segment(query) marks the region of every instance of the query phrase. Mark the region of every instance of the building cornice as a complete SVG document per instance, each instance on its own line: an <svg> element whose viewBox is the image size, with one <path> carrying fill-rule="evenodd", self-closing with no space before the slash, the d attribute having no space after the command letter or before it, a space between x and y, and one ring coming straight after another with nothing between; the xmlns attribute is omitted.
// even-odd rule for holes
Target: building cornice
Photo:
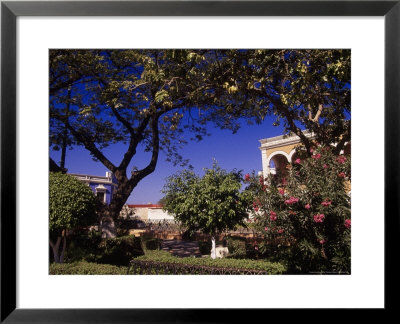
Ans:
<svg viewBox="0 0 400 324"><path fill-rule="evenodd" d="M283 146L288 145L299 143L301 142L301 138L296 135L281 135L275 137L267 138L259 140L260 144L262 145L258 148L261 150L270 149ZM306 137L311 138L315 135L308 131L303 131L303 133Z"/></svg>
<svg viewBox="0 0 400 324"><path fill-rule="evenodd" d="M99 176L94 176L82 174L74 174L70 173L69 175L73 176L79 180L88 183L107 184L115 186L117 186L118 185L113 182L112 183L112 178Z"/></svg>

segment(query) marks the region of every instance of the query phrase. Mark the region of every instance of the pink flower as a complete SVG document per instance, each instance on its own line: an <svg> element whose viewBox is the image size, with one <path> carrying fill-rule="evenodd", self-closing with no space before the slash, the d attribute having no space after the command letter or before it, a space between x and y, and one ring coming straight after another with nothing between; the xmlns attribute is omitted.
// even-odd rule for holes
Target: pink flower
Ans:
<svg viewBox="0 0 400 324"><path fill-rule="evenodd" d="M285 190L282 188L280 188L279 191L280 194L283 195L285 194Z"/></svg>
<svg viewBox="0 0 400 324"><path fill-rule="evenodd" d="M299 159L297 159L294 161L296 164L300 164L301 163L301 159L297 158Z"/></svg>
<svg viewBox="0 0 400 324"><path fill-rule="evenodd" d="M289 198L291 199L285 200L285 204L291 205L297 203L299 200L299 198L291 197Z"/></svg>
<svg viewBox="0 0 400 324"><path fill-rule="evenodd" d="M325 215L323 214L318 214L314 215L314 221L317 223L322 223L324 221Z"/></svg>
<svg viewBox="0 0 400 324"><path fill-rule="evenodd" d="M258 212L257 211L260 209L258 207L254 207L254 211Z"/></svg>
<svg viewBox="0 0 400 324"><path fill-rule="evenodd" d="M344 156L340 156L335 160L339 163L342 164L346 162L347 160L348 159Z"/></svg>
<svg viewBox="0 0 400 324"><path fill-rule="evenodd" d="M326 242L327 241L323 239L318 242L321 244L325 244Z"/></svg>
<svg viewBox="0 0 400 324"><path fill-rule="evenodd" d="M293 211L290 210L289 213L291 215L296 215L297 213Z"/></svg>
<svg viewBox="0 0 400 324"><path fill-rule="evenodd" d="M280 229L276 231L280 234L284 232L284 230L282 229Z"/></svg>
<svg viewBox="0 0 400 324"><path fill-rule="evenodd" d="M328 167L327 163L326 165L325 163L323 166L324 169L327 169Z"/></svg>
<svg viewBox="0 0 400 324"><path fill-rule="evenodd" d="M311 154L312 152L313 154L314 150L312 147L309 151L310 151Z"/></svg>
<svg viewBox="0 0 400 324"><path fill-rule="evenodd" d="M258 246L255 246L254 249L258 251Z"/></svg>
<svg viewBox="0 0 400 324"><path fill-rule="evenodd" d="M277 214L273 211L271 211L270 214L270 219L271 221L275 221L277 218Z"/></svg>
<svg viewBox="0 0 400 324"><path fill-rule="evenodd" d="M337 175L340 177L345 178L346 176L347 175L343 172L341 172Z"/></svg>
<svg viewBox="0 0 400 324"><path fill-rule="evenodd" d="M244 178L245 181L250 181L250 174L247 173Z"/></svg>
<svg viewBox="0 0 400 324"><path fill-rule="evenodd" d="M351 219L346 219L344 224L346 228L350 228L351 226Z"/></svg>
<svg viewBox="0 0 400 324"><path fill-rule="evenodd" d="M318 153L318 154L313 155L312 158L315 159L319 159L321 156L322 155Z"/></svg>
<svg viewBox="0 0 400 324"><path fill-rule="evenodd" d="M306 204L305 207L306 209L310 209L312 207L308 204Z"/></svg>
<svg viewBox="0 0 400 324"><path fill-rule="evenodd" d="M260 184L263 185L264 184L264 180L262 176L260 176L259 179Z"/></svg>
<svg viewBox="0 0 400 324"><path fill-rule="evenodd" d="M267 231L268 231L268 227L265 227L264 230Z"/></svg>
<svg viewBox="0 0 400 324"><path fill-rule="evenodd" d="M331 205L331 201L327 200L324 201L320 204L324 206L326 206L324 207Z"/></svg>

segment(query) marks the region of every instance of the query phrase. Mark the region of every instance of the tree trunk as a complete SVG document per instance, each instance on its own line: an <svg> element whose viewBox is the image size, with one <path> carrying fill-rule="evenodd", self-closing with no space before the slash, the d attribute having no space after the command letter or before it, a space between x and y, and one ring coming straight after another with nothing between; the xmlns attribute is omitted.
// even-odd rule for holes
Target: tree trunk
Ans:
<svg viewBox="0 0 400 324"><path fill-rule="evenodd" d="M117 234L117 228L115 222L118 218L123 207L134 187L128 183L127 178L116 174L118 182L118 187L109 205L104 205L100 213L100 226L103 239L104 238L115 238Z"/></svg>
<svg viewBox="0 0 400 324"><path fill-rule="evenodd" d="M61 242L61 238L60 235L57 239L56 243L54 244L50 238L49 241L49 242L53 252L54 262L56 263L60 263L59 251L59 247Z"/></svg>
<svg viewBox="0 0 400 324"><path fill-rule="evenodd" d="M108 216L101 216L100 222L101 236L103 238L115 238L117 234L117 230L114 219L112 217Z"/></svg>
<svg viewBox="0 0 400 324"><path fill-rule="evenodd" d="M211 240L212 242L211 257L212 259L216 259L216 247L215 236L212 236Z"/></svg>
<svg viewBox="0 0 400 324"><path fill-rule="evenodd" d="M60 263L63 263L64 262L64 258L66 247L66 236L67 238L66 232L64 232L63 239L63 245L60 257Z"/></svg>
<svg viewBox="0 0 400 324"><path fill-rule="evenodd" d="M67 147L68 133L68 122L70 108L71 96L72 91L71 90L71 84L68 88L68 101L66 106L65 117L65 123L63 133L62 144L61 151L61 155L60 168L63 169L65 168L66 151Z"/></svg>

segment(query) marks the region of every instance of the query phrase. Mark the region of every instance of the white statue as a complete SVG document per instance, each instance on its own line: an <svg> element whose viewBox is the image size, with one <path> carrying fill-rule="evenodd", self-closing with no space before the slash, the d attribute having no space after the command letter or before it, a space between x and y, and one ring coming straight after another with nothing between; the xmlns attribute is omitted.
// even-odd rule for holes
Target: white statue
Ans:
<svg viewBox="0 0 400 324"><path fill-rule="evenodd" d="M229 254L228 247L217 247L216 250L216 254L217 258L221 258L225 257Z"/></svg>
<svg viewBox="0 0 400 324"><path fill-rule="evenodd" d="M214 259L216 258L216 247L215 238L213 235L212 240L212 245L211 254L211 258Z"/></svg>

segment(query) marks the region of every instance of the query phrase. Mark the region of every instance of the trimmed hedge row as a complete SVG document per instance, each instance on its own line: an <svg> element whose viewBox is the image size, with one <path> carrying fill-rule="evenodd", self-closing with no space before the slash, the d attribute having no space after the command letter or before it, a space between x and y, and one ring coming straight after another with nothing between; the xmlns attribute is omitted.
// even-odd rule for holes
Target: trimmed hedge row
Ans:
<svg viewBox="0 0 400 324"><path fill-rule="evenodd" d="M66 263L61 264L55 263L50 264L49 275L126 275L127 271L127 267L122 267L106 264L88 263L90 262L80 261L82 262Z"/></svg>
<svg viewBox="0 0 400 324"><path fill-rule="evenodd" d="M165 251L147 251L146 255L134 259L140 261L145 261L164 262L167 264L181 264L195 266L206 266L210 267L221 268L257 270L265 271L269 274L281 274L286 272L286 267L278 262L272 262L261 260L234 259L224 258L220 259L202 258L193 258L189 257L183 258L175 257ZM162 270L159 274L165 274Z"/></svg>

